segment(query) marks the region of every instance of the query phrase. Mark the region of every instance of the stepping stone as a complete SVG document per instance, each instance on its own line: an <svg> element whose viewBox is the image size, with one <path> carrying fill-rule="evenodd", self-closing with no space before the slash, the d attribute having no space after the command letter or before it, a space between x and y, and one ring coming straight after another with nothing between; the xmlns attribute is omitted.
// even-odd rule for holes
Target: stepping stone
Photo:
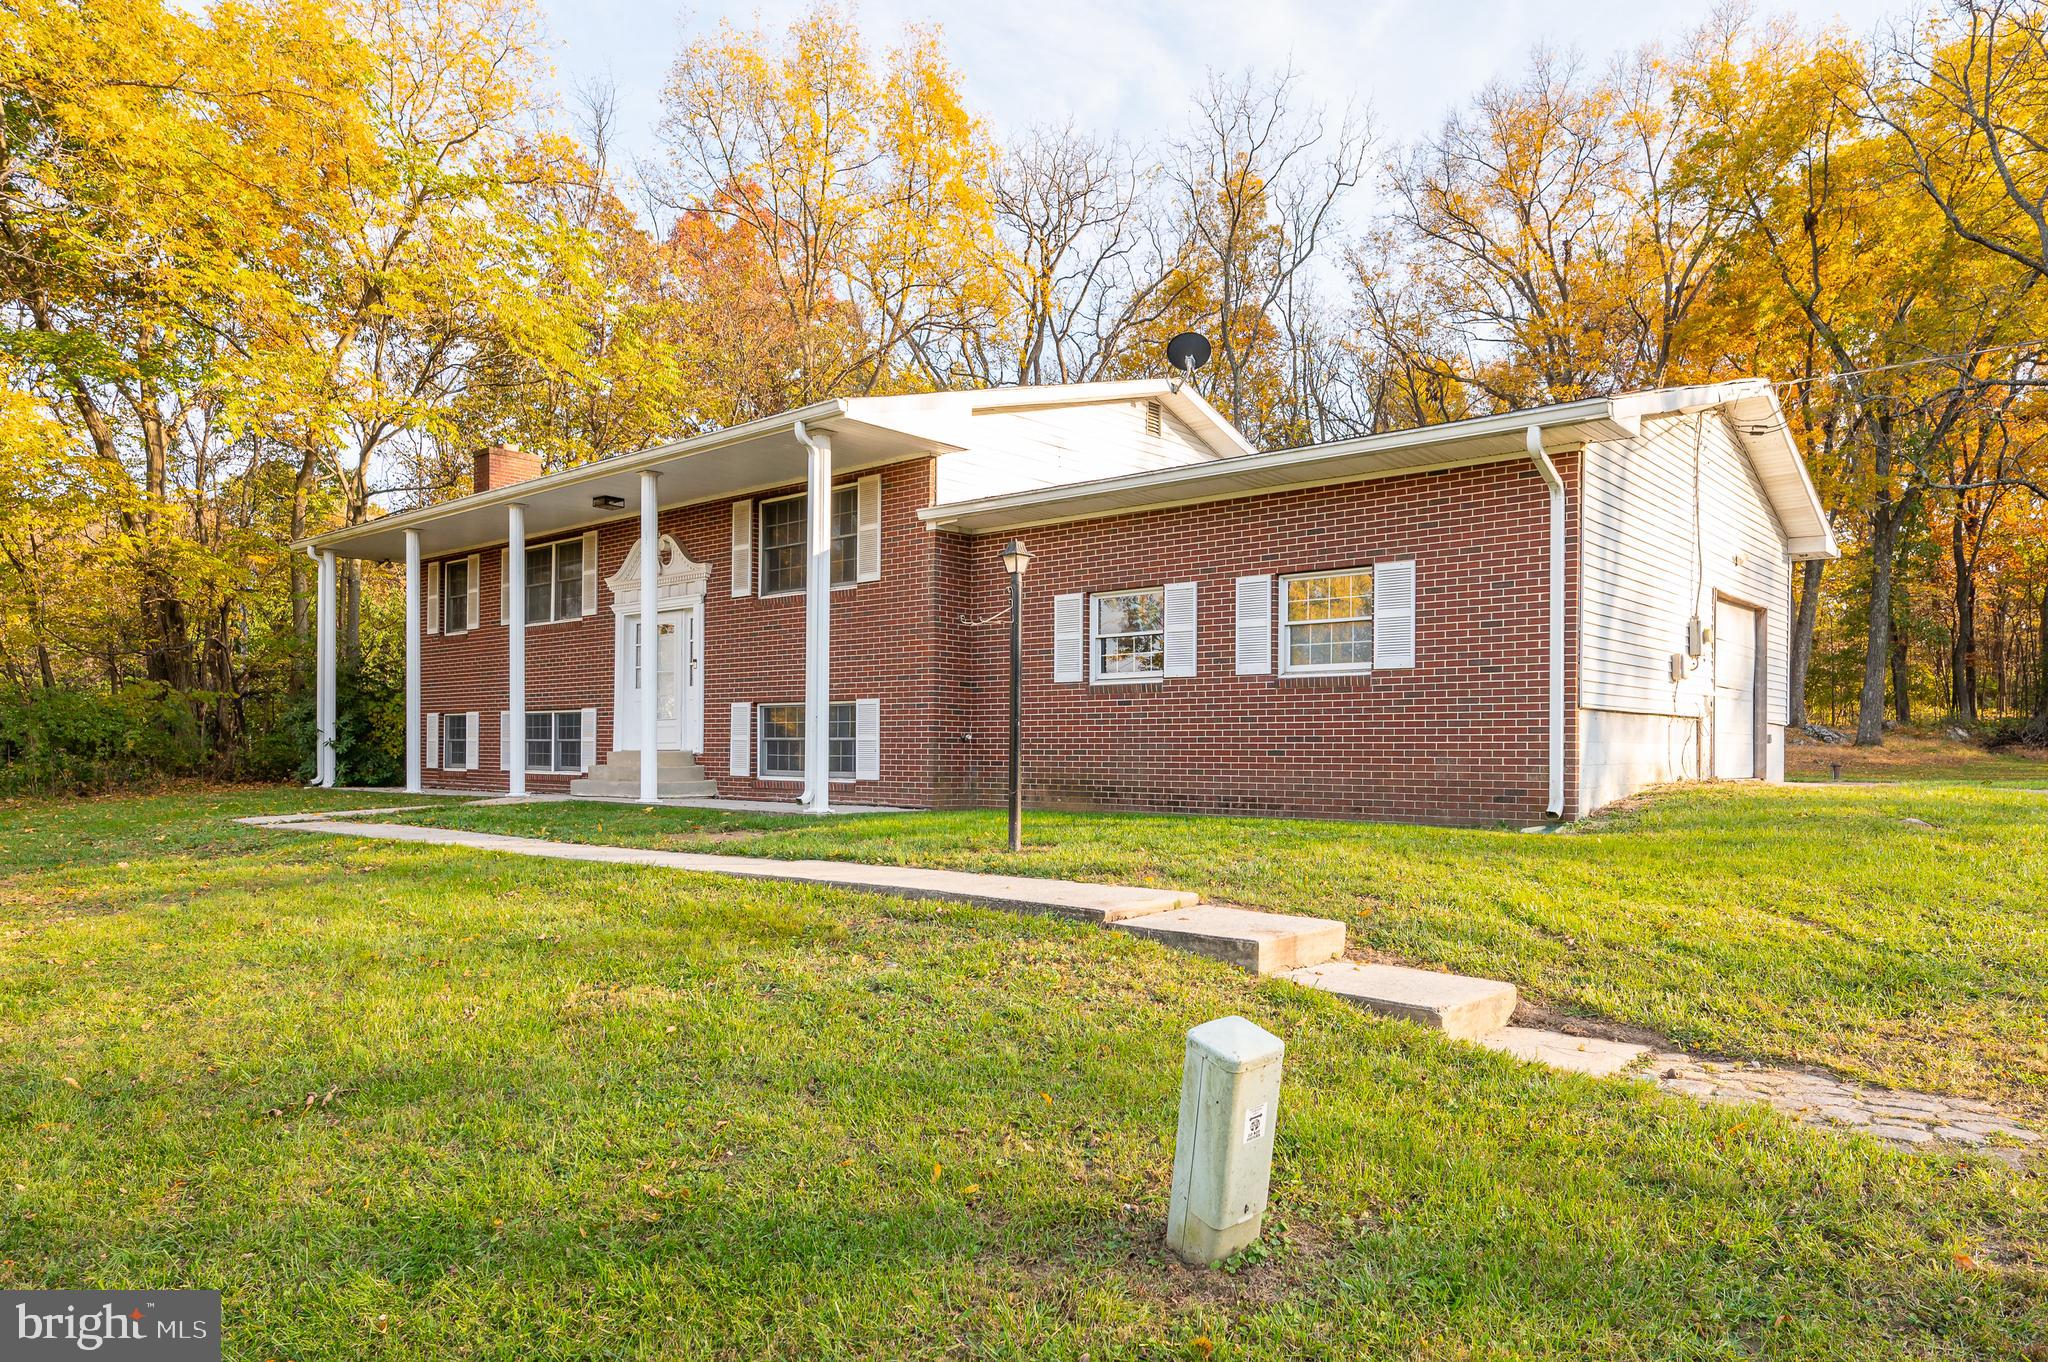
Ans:
<svg viewBox="0 0 2048 1362"><path fill-rule="evenodd" d="M1565 1071L1600 1077L1615 1075L1650 1051L1647 1046L1522 1027L1507 1027L1488 1036L1480 1037L1478 1043L1526 1061L1541 1063Z"/></svg>
<svg viewBox="0 0 2048 1362"><path fill-rule="evenodd" d="M1285 977L1299 984L1330 993L1367 1010L1416 1022L1460 1039L1474 1040L1505 1027L1515 1008L1518 994L1513 984L1406 967L1335 961L1291 971Z"/></svg>
<svg viewBox="0 0 2048 1362"><path fill-rule="evenodd" d="M1333 959L1343 951L1346 929L1342 921L1207 905L1201 905L1110 921L1111 928L1154 939L1180 950L1232 964L1257 975L1270 975Z"/></svg>

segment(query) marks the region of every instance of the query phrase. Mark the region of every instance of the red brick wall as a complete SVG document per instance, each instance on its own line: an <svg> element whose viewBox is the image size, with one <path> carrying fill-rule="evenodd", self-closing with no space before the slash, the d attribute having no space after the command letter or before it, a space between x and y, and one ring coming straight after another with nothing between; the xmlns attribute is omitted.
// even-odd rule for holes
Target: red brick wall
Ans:
<svg viewBox="0 0 2048 1362"><path fill-rule="evenodd" d="M1033 553L1025 615L1025 785L1027 805L1177 812L1320 815L1440 823L1540 820L1547 796L1548 493L1533 468L1517 462L1298 491L1034 529L1021 535ZM1240 575L1328 570L1411 556L1417 563L1416 666L1362 676L1299 678L1234 674L1234 579ZM1100 686L1052 681L1050 616L1056 594L1197 582L1198 675L1151 684ZM1004 799L1008 710L1007 625L959 635L966 665L961 710L972 731L940 785L986 805ZM1005 534L970 541L975 616L1001 611L1008 588L999 557ZM1575 706L1576 525L1568 521L1567 714ZM1576 517L1578 458L1558 458Z"/></svg>
<svg viewBox="0 0 2048 1362"><path fill-rule="evenodd" d="M1528 464L1518 461L1031 529L1026 619L1026 787L1028 804L1183 812L1292 814L1449 823L1526 822L1541 818L1547 790L1547 491ZM927 531L914 513L932 500L933 461L925 457L884 468L882 580L833 592L833 698L880 698L882 780L834 783L839 802L950 806L1002 802L1007 770L1007 582L998 556L1008 534L973 538ZM1238 677L1233 670L1234 577L1334 569L1411 556L1417 563L1416 667L1354 678ZM797 784L727 776L730 704L800 703L803 690L803 596L731 596L729 501L667 510L661 529L712 570L704 607L704 765L724 796L795 800ZM1054 684L1049 618L1055 594L1198 582L1198 676L1147 685ZM429 787L501 791L496 716L506 705L506 630L498 623L499 553L481 550L481 626L468 636L424 638L423 709L480 712L477 771L426 771ZM599 754L612 750L612 594L600 584L597 615L528 631L529 707L598 709ZM1576 708L1578 457L1558 458L1570 492L1567 712ZM638 531L631 518L599 526L599 579L618 573ZM529 776L533 791L566 790L569 777Z"/></svg>
<svg viewBox="0 0 2048 1362"><path fill-rule="evenodd" d="M944 697L938 668L935 538L915 516L933 497L933 461L921 457L876 470L883 478L882 579L832 592L833 699L881 701L881 780L834 783L834 798L842 801L922 806L941 800L932 780ZM703 610L704 767L726 796L795 800L801 791L795 782L728 777L730 705L802 702L805 625L802 592L771 597L731 595L731 501L666 509L659 523L692 560L712 566ZM498 713L508 706L507 630L500 621L500 545L480 549L480 627L466 635L423 637L422 712L478 710L481 747L476 771L425 770L428 788L504 791L509 777L499 768ZM636 517L598 525L598 610L594 615L562 623L530 626L526 639L529 709L597 707L599 759L613 748L614 597L603 582L621 570L639 531ZM529 774L530 791L566 791L572 777ZM756 501L803 489L794 485L749 498ZM749 742L752 765L758 770L758 743Z"/></svg>

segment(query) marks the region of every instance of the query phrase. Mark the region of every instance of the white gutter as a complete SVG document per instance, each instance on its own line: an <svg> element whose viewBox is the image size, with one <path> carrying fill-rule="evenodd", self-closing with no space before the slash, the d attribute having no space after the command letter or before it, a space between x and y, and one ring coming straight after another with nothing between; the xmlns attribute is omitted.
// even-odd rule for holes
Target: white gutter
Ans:
<svg viewBox="0 0 2048 1362"><path fill-rule="evenodd" d="M1565 622L1566 500L1561 475L1543 447L1541 426L1531 424L1525 431L1526 450L1550 492L1549 579L1548 793L1545 812L1552 818L1564 817L1565 789Z"/></svg>

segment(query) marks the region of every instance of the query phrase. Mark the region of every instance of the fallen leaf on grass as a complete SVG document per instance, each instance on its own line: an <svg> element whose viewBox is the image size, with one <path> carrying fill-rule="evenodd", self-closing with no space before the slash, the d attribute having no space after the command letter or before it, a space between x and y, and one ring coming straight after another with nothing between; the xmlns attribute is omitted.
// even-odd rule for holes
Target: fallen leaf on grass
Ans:
<svg viewBox="0 0 2048 1362"><path fill-rule="evenodd" d="M82 1090L82 1085L73 1077L69 1075L62 1075L62 1081L73 1089Z"/></svg>

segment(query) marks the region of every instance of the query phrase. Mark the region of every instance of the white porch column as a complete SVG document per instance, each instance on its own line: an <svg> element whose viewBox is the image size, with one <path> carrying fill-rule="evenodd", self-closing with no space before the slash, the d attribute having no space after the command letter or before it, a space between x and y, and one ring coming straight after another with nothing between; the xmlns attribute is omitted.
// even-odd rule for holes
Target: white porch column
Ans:
<svg viewBox="0 0 2048 1362"><path fill-rule="evenodd" d="M805 708L804 713L805 774L803 806L807 812L822 813L829 809L830 665L831 444L829 432L808 433L798 426L798 438L808 445L806 500L807 535Z"/></svg>
<svg viewBox="0 0 2048 1362"><path fill-rule="evenodd" d="M509 770L509 794L522 797L526 792L525 744L526 726L526 613L525 570L526 542L523 503L512 503L508 508L508 545L506 579L500 589L507 593L504 611L508 624L508 711L507 739L512 751L500 757Z"/></svg>
<svg viewBox="0 0 2048 1362"><path fill-rule="evenodd" d="M331 788L336 782L334 743L336 735L337 706L336 691L336 591L337 567L334 552L322 549L318 558L316 665L316 784Z"/></svg>
<svg viewBox="0 0 2048 1362"><path fill-rule="evenodd" d="M404 637L405 675L405 733L406 737L405 788L410 793L422 792L421 665L420 655L422 610L421 591L421 544L418 530L408 530L405 534L405 633Z"/></svg>
<svg viewBox="0 0 2048 1362"><path fill-rule="evenodd" d="M658 754L657 743L659 674L657 613L660 558L658 501L658 476L652 469L640 473L640 606L639 619L641 676L639 727L640 773L640 799L644 804L658 801Z"/></svg>

